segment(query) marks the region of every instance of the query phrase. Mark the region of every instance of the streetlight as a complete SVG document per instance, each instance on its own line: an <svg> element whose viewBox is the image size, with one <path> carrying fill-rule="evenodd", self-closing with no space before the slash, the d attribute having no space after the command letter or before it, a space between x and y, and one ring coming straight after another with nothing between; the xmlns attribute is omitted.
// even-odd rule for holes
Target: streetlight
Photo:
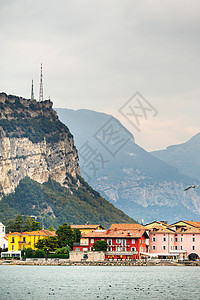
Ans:
<svg viewBox="0 0 200 300"><path fill-rule="evenodd" d="M49 249L47 247L46 252L46 262L48 259L48 251Z"/></svg>

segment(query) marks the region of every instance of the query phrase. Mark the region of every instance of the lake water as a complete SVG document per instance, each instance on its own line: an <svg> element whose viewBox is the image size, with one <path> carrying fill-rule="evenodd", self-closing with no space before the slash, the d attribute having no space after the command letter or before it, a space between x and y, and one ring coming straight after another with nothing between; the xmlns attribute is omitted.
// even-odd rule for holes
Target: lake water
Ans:
<svg viewBox="0 0 200 300"><path fill-rule="evenodd" d="M130 299L160 299L175 299L196 300L200 299L200 267L135 267L95 266L4 266L0 266L0 300L24 299L55 299L80 300L85 299L89 300L100 299L117 299L121 300Z"/></svg>

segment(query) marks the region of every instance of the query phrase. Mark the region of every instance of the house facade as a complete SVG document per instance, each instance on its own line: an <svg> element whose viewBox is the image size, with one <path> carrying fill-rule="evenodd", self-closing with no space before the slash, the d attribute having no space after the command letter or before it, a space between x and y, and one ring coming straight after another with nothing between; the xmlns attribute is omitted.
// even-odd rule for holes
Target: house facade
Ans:
<svg viewBox="0 0 200 300"><path fill-rule="evenodd" d="M80 233L87 233L91 231L92 230L103 230L104 228L99 224L91 224L87 223L84 225L70 225L71 229L78 229L82 232Z"/></svg>
<svg viewBox="0 0 200 300"><path fill-rule="evenodd" d="M40 231L25 232L21 232L23 233L17 232L9 233L8 236L8 251L20 251L25 248L32 248L33 250L37 250L36 249L35 245L39 239L42 239L46 237L52 236L56 236L55 232L46 230L38 230Z"/></svg>
<svg viewBox="0 0 200 300"><path fill-rule="evenodd" d="M8 238L5 232L6 230L6 228L4 224L0 222L0 248L4 249L8 248Z"/></svg>
<svg viewBox="0 0 200 300"><path fill-rule="evenodd" d="M146 225L146 228L149 229L149 257L157 257L161 259L176 259L185 260L183 259L195 260L200 259L200 223L191 221L180 221L171 225L151 223Z"/></svg>
<svg viewBox="0 0 200 300"><path fill-rule="evenodd" d="M80 251L93 251L93 246L96 241L103 240L107 242L108 246L107 252L105 254L105 259L112 260L130 260L137 259L141 258L141 253L148 252L149 238L148 233L143 226L137 227L139 226L126 226L127 229L120 229L116 225L107 230L97 230L91 231L87 234L83 234L80 243L80 245L76 244L74 245L73 250L77 252ZM129 225L136 225L134 224L126 224Z"/></svg>

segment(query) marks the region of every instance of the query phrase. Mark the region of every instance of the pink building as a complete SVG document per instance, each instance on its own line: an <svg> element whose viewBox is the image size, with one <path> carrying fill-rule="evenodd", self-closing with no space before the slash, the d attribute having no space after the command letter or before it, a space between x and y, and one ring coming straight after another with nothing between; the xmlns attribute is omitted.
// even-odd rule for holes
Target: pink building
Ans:
<svg viewBox="0 0 200 300"><path fill-rule="evenodd" d="M195 260L200 259L200 223L198 222L180 221L171 225L163 224L156 222L151 223L146 225L146 228L150 230L149 237L149 257L157 257L163 259L186 259Z"/></svg>

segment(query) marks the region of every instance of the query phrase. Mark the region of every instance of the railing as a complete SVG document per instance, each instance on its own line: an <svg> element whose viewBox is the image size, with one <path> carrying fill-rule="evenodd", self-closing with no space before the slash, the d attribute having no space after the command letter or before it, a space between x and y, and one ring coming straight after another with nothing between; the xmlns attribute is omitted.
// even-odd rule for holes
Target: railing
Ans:
<svg viewBox="0 0 200 300"><path fill-rule="evenodd" d="M19 240L18 244L26 244L30 245L31 243L32 242L20 241Z"/></svg>
<svg viewBox="0 0 200 300"><path fill-rule="evenodd" d="M138 254L138 251L108 251L107 250L106 255L131 255Z"/></svg>

